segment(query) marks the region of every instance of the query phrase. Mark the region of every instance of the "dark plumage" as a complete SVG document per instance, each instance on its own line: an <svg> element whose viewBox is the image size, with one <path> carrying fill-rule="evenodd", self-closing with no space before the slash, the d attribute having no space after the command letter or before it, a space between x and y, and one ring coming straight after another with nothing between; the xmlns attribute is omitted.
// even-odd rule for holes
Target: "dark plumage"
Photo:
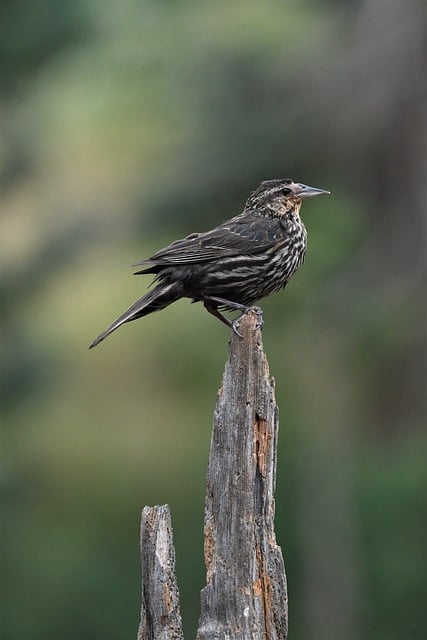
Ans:
<svg viewBox="0 0 427 640"><path fill-rule="evenodd" d="M299 215L303 199L330 192L302 185L287 178L264 181L250 196L242 213L207 232L192 234L181 240L177 240L151 257L133 265L142 267L136 274L154 274L155 287L132 305L90 344L90 349L123 324L162 309L182 297L203 302L206 309L228 325L233 326L220 310L244 310L262 298L285 287L290 278L303 262L307 243L307 233Z"/></svg>

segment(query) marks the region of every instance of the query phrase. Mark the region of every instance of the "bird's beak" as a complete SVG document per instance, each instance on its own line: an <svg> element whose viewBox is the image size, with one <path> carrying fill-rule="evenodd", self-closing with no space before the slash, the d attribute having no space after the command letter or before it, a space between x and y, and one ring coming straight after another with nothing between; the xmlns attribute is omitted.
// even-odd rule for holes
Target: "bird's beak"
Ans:
<svg viewBox="0 0 427 640"><path fill-rule="evenodd" d="M296 186L298 187L297 194L301 199L305 199L325 194L330 194L329 191L316 188L299 183Z"/></svg>

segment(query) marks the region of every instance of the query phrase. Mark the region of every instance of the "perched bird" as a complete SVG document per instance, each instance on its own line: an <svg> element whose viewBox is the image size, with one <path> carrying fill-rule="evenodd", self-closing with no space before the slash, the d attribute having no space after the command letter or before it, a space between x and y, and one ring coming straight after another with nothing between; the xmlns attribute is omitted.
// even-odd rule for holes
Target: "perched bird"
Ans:
<svg viewBox="0 0 427 640"><path fill-rule="evenodd" d="M223 223L211 231L191 234L185 238L174 242L151 257L133 265L144 267L135 274L154 274L155 287L134 303L91 343L90 348L94 347L123 324L160 310L183 297L202 302L207 310L238 333L236 321L232 322L221 312L236 310L245 311L258 300L284 288L291 277L303 262L307 244L307 233L299 214L302 200L330 192L293 182L290 178L263 181L249 197L242 213Z"/></svg>

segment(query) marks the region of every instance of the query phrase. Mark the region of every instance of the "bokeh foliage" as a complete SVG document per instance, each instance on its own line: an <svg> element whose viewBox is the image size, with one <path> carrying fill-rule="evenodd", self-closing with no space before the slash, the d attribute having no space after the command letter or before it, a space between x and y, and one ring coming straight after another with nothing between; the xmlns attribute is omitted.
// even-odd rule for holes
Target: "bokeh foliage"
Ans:
<svg viewBox="0 0 427 640"><path fill-rule="evenodd" d="M123 329L92 353L85 349L91 339L146 288L147 279L129 277L124 267L178 236L207 228L240 211L248 194L262 178L289 177L333 191L332 197L305 204L303 212L310 239L307 262L285 292L264 302L264 339L281 409L281 436L276 503L278 539L285 553L290 593L290 632L293 638L390 640L424 636L426 626L425 541L427 531L425 239L426 219L426 19L424 2L415 0L354 0L350 2L150 2L108 0L8 2L0 7L0 183L1 191L0 246L2 461L2 512L4 571L1 625L4 639L133 637L137 629L140 585L138 543L139 512L144 504L171 503L185 627L190 638L196 624L203 581L202 534L204 483L212 411L227 352L227 331L199 307L185 301Z"/></svg>

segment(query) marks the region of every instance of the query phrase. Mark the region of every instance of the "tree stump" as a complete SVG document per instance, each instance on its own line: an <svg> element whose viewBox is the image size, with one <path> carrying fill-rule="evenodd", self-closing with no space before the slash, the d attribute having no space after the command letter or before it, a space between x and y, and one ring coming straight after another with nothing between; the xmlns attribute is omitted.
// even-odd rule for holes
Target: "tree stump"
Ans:
<svg viewBox="0 0 427 640"><path fill-rule="evenodd" d="M170 511L167 505L162 506L146 507L142 511L140 537L142 572L142 591L141 618L137 636L137 640L183 640L183 635L179 601L179 594L175 572L175 553L173 544Z"/></svg>
<svg viewBox="0 0 427 640"><path fill-rule="evenodd" d="M274 496L276 473L278 430L278 412L274 394L274 384L262 346L261 331L257 328L258 316L254 310L242 316L239 328L242 338L232 332L228 360L226 364L222 385L217 397L207 475L204 536L206 584L201 593L201 612L196 640L283 640L287 638L288 618L286 577L282 554L274 535ZM150 631L147 623L141 624L146 635L138 635L138 640L149 640L182 638L182 633L174 566L174 553L167 511L167 526L151 514L151 524L142 521L143 606L157 625ZM166 574L156 567L156 545L145 531L154 525L157 537L167 541L164 557L168 557Z"/></svg>

